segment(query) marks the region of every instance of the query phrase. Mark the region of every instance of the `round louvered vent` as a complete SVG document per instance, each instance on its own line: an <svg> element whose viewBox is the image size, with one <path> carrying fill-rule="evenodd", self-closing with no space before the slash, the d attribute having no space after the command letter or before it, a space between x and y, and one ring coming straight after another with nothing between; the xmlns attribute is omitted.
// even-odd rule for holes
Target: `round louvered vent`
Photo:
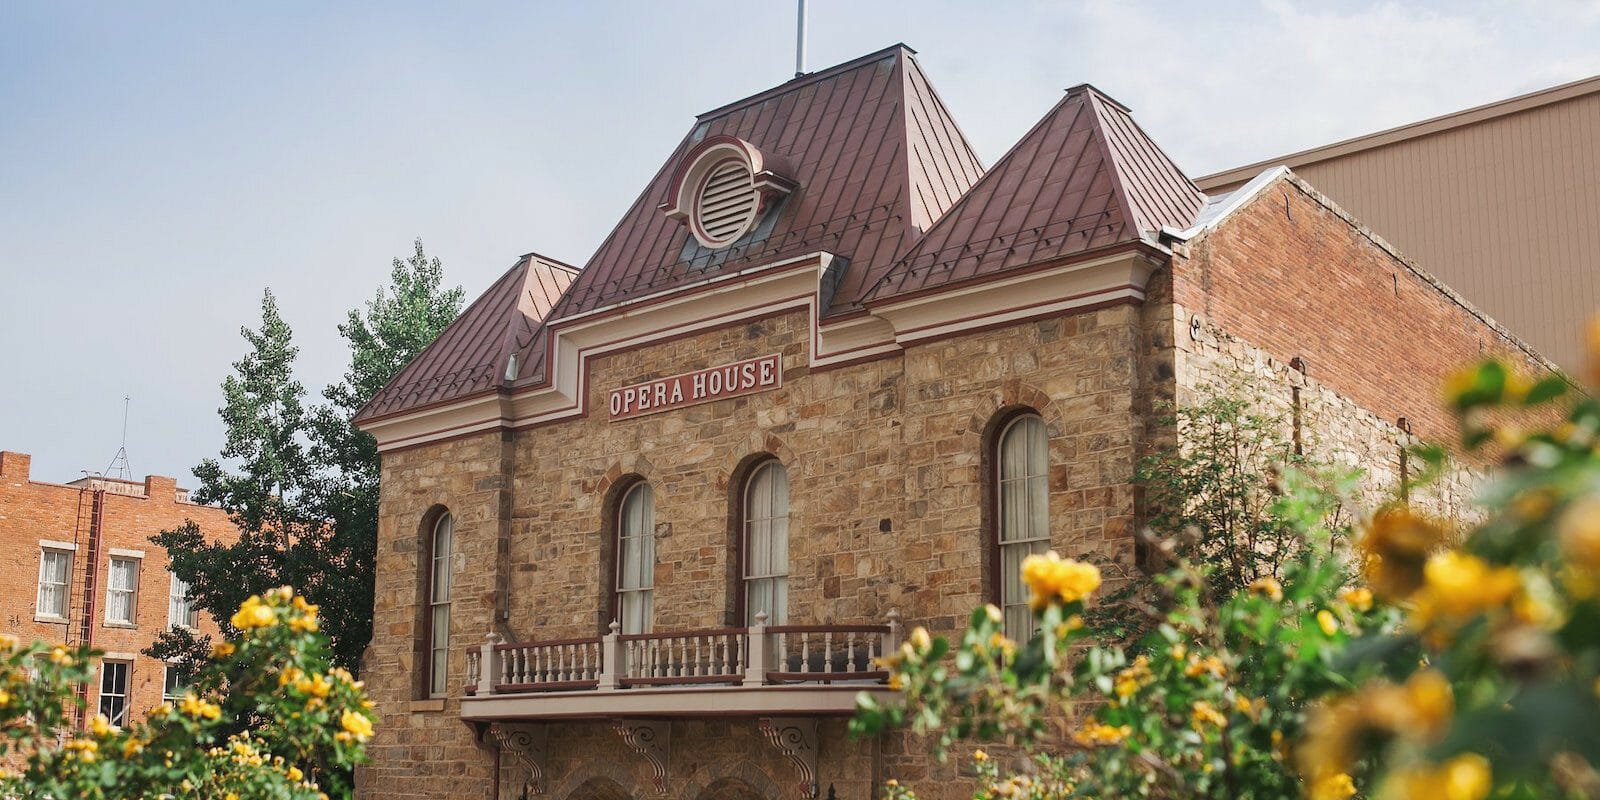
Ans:
<svg viewBox="0 0 1600 800"><path fill-rule="evenodd" d="M725 247L745 234L755 220L760 204L760 199L750 167L739 159L727 159L713 166L708 172L695 200L693 217L695 232L701 243L709 247Z"/></svg>

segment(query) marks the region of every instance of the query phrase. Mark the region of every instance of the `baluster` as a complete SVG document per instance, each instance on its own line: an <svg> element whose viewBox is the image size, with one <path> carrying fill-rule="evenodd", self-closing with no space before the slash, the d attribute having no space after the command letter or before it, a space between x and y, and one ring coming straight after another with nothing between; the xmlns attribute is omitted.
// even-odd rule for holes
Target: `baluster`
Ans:
<svg viewBox="0 0 1600 800"><path fill-rule="evenodd" d="M731 662L733 654L728 637L719 637L722 655L721 666L722 664L721 674L731 674L733 670Z"/></svg>
<svg viewBox="0 0 1600 800"><path fill-rule="evenodd" d="M746 665L745 640L745 636L736 636L734 643L734 653L735 661L734 668L730 673L735 674L744 671Z"/></svg>
<svg viewBox="0 0 1600 800"><path fill-rule="evenodd" d="M647 641L649 642L649 651L647 677L659 677L660 662L659 653L659 640L652 639Z"/></svg>
<svg viewBox="0 0 1600 800"><path fill-rule="evenodd" d="M625 643L626 653L626 661L621 672L622 675L629 678L634 677L634 672L639 662L639 656L637 650L637 642L631 640Z"/></svg>
<svg viewBox="0 0 1600 800"><path fill-rule="evenodd" d="M801 672L809 672L809 632L801 632Z"/></svg>
<svg viewBox="0 0 1600 800"><path fill-rule="evenodd" d="M778 654L777 662L779 671L788 671L788 658L789 634L785 633L779 633L776 638L778 647Z"/></svg>
<svg viewBox="0 0 1600 800"><path fill-rule="evenodd" d="M563 647L563 651L562 655L564 680L570 681L575 679L574 667L575 663L574 652L574 645L569 644Z"/></svg>
<svg viewBox="0 0 1600 800"><path fill-rule="evenodd" d="M590 663L590 644L586 643L580 646L582 663L580 669L580 680L590 680L590 675L589 665Z"/></svg>
<svg viewBox="0 0 1600 800"><path fill-rule="evenodd" d="M503 684L511 683L510 676L514 651L502 651L502 655L500 659L499 670L500 674L496 676L496 683Z"/></svg>
<svg viewBox="0 0 1600 800"><path fill-rule="evenodd" d="M527 666L528 650L523 648L519 648L514 652L516 661L515 668L513 673L514 683L522 683L527 682Z"/></svg>
<svg viewBox="0 0 1600 800"><path fill-rule="evenodd" d="M833 664L832 659L832 632L828 631L824 633L824 653L821 672L831 672Z"/></svg>
<svg viewBox="0 0 1600 800"><path fill-rule="evenodd" d="M697 635L693 639L693 650L694 654L691 663L691 676L696 677L704 676L706 674L703 667L701 659L702 651L702 641L705 637Z"/></svg>
<svg viewBox="0 0 1600 800"><path fill-rule="evenodd" d="M852 634L846 638L846 653L845 672L856 672L856 639Z"/></svg>

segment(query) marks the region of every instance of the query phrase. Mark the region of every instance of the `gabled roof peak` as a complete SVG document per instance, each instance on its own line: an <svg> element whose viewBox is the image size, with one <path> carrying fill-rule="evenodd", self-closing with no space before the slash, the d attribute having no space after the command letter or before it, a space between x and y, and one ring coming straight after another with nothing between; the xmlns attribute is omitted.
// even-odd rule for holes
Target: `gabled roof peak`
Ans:
<svg viewBox="0 0 1600 800"><path fill-rule="evenodd" d="M1066 96L1080 95L1092 95L1109 104L1121 111L1128 114L1132 114L1132 109L1125 105L1090 83L1082 83L1065 89Z"/></svg>
<svg viewBox="0 0 1600 800"><path fill-rule="evenodd" d="M805 73L776 86L697 115L697 121L703 122L785 94L849 71L863 65L901 55L915 55L916 51L903 43L897 43L882 49L821 70Z"/></svg>

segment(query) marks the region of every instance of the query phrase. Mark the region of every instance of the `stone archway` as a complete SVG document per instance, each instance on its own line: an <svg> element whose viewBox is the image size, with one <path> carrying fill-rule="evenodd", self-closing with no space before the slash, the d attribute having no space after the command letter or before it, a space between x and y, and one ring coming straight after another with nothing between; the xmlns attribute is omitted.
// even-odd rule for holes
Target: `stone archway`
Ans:
<svg viewBox="0 0 1600 800"><path fill-rule="evenodd" d="M716 780L702 789L692 800L776 800L776 798L765 796L748 783L736 777L727 777Z"/></svg>
<svg viewBox="0 0 1600 800"><path fill-rule="evenodd" d="M632 800L631 796L620 784L608 777L596 776L590 778L569 792L562 800Z"/></svg>

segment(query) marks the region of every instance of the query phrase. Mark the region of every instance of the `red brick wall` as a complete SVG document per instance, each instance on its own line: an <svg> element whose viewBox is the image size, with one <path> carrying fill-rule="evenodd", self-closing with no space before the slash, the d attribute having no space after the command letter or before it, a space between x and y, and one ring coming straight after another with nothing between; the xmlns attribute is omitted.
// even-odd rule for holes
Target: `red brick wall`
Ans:
<svg viewBox="0 0 1600 800"><path fill-rule="evenodd" d="M165 553L148 538L192 519L212 538L232 533L231 525L221 509L178 502L174 479L150 475L139 489L143 497L105 492L93 629L93 646L110 654L134 656L129 678L129 712L137 718L161 702L164 676L162 662L139 655L168 624L170 580ZM30 458L24 454L0 451L0 630L26 642L40 640L59 644L67 638L70 623L73 638L80 636L93 490L30 480ZM69 588L69 623L40 620L35 617L42 541L75 542ZM112 548L143 552L138 572L134 626L111 626L106 623L106 591ZM216 636L216 624L202 615L201 631ZM89 694L91 712L98 706L98 683Z"/></svg>
<svg viewBox="0 0 1600 800"><path fill-rule="evenodd" d="M1306 360L1310 376L1390 422L1406 416L1420 437L1443 441L1455 436L1454 424L1440 402L1442 382L1452 370L1488 355L1500 355L1530 371L1544 372L1544 364L1510 337L1375 242L1365 230L1319 200L1314 190L1297 180L1283 177L1264 190L1172 261L1174 301L1286 362L1298 356Z"/></svg>

